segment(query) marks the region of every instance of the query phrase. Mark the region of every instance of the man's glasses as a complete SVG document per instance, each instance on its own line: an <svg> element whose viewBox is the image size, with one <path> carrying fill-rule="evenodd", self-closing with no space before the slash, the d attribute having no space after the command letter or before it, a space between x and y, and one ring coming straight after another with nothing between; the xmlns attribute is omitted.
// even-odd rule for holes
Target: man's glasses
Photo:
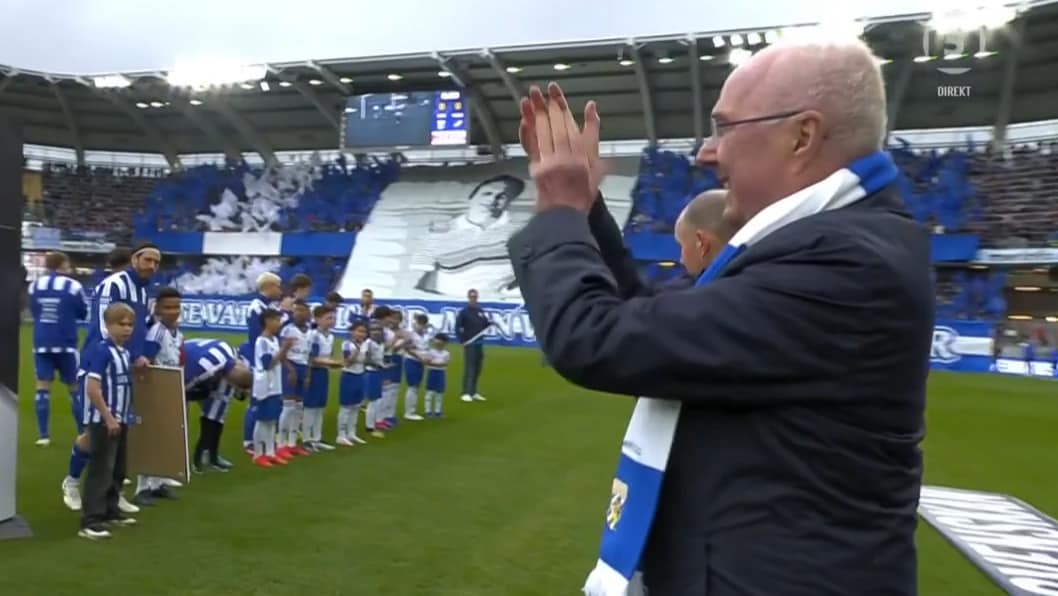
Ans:
<svg viewBox="0 0 1058 596"><path fill-rule="evenodd" d="M804 110L794 110L775 114L730 121L719 121L714 118L710 118L711 126L711 138L716 139L720 138L726 131L738 125L751 123L785 119L801 113Z"/></svg>

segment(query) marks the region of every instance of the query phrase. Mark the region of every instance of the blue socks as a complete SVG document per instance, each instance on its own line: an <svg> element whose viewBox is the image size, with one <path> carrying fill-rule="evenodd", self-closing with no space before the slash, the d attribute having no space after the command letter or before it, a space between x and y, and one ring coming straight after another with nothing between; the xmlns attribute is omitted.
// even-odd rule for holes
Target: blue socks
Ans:
<svg viewBox="0 0 1058 596"><path fill-rule="evenodd" d="M39 438L49 438L50 399L50 390L46 389L37 389L35 397L35 409L37 418Z"/></svg>
<svg viewBox="0 0 1058 596"><path fill-rule="evenodd" d="M71 452L68 475L72 478L79 479L88 461L89 454L83 451L75 441Z"/></svg>

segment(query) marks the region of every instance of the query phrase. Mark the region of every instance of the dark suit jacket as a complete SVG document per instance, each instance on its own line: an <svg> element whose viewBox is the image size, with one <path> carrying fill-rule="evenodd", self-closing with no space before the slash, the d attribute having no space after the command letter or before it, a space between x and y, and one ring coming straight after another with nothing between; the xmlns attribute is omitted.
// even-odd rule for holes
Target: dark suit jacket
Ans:
<svg viewBox="0 0 1058 596"><path fill-rule="evenodd" d="M655 520L642 565L650 596L730 596L912 595L917 592L914 535L922 469L920 449L934 306L928 234L910 219L892 188L849 207L813 216L781 228L741 254L710 285L653 293L638 279L617 227L600 202L589 217L565 208L540 213L509 241L510 256L539 342L556 371L578 385L607 392L681 400L683 404Z"/></svg>

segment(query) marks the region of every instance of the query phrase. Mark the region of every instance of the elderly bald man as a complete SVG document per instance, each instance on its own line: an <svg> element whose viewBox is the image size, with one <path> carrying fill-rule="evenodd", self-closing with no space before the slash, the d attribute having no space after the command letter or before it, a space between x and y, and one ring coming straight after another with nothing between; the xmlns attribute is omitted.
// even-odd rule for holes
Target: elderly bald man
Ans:
<svg viewBox="0 0 1058 596"><path fill-rule="evenodd" d="M725 215L728 194L727 190L710 190L701 193L689 202L677 219L674 228L675 237L681 249L680 261L686 271L695 278L701 275L734 234L734 227Z"/></svg>
<svg viewBox="0 0 1058 596"><path fill-rule="evenodd" d="M584 586L587 595L622 595L648 588L650 596L711 595L910 595L916 593L915 527L922 468L923 415L933 315L928 234L906 214L894 185L898 171L882 147L886 129L884 85L875 57L861 41L776 45L760 52L729 76L714 107L712 135L699 153L732 191L726 213L739 229L690 289L652 294L633 278L597 199L599 118L595 103L587 104L583 128L576 123L558 86L532 90L522 106L521 136L537 188L537 214L509 242L510 256L540 343L561 376L594 390L639 396L622 447L605 518L599 557Z"/></svg>

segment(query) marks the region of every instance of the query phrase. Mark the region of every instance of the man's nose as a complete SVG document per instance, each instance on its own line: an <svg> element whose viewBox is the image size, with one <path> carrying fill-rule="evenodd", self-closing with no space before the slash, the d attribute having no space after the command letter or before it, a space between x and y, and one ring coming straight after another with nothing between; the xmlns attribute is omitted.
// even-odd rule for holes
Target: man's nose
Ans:
<svg viewBox="0 0 1058 596"><path fill-rule="evenodd" d="M705 139L696 156L697 163L704 165L715 165L717 162L717 143L714 137L710 136Z"/></svg>

